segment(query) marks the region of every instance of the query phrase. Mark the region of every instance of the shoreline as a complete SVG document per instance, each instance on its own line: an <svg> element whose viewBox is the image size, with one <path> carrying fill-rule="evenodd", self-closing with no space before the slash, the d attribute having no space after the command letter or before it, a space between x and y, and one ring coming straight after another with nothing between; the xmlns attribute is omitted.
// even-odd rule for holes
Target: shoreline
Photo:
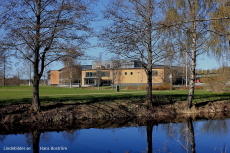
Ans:
<svg viewBox="0 0 230 153"><path fill-rule="evenodd" d="M84 103L69 104L65 103L45 104L41 105L41 110L38 114L34 112L30 113L30 104L17 104L1 105L0 112L0 124L13 124L36 123L63 123L70 122L78 120L99 119L114 119L123 118L142 117L154 119L163 118L170 118L177 115L186 117L199 118L208 118L218 113L220 113L227 116L230 111L230 101L226 100L222 101L213 101L215 102L208 101L195 104L193 106L190 110L186 108L187 104L186 102L176 102L171 104L169 103L163 104L156 106L152 109L148 109L145 103L141 102L128 101L110 102Z"/></svg>

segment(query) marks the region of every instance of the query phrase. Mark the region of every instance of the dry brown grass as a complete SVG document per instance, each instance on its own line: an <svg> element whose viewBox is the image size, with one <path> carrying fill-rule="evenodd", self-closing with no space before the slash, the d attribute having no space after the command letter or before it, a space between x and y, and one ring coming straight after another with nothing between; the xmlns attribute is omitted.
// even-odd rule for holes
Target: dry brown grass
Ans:
<svg viewBox="0 0 230 153"><path fill-rule="evenodd" d="M86 87L86 89L91 90L95 89L95 87L89 86L90 87Z"/></svg>
<svg viewBox="0 0 230 153"><path fill-rule="evenodd" d="M137 86L128 86L124 88L126 89L124 90L137 90Z"/></svg>
<svg viewBox="0 0 230 153"><path fill-rule="evenodd" d="M183 86L178 89L180 90L188 90L189 88L189 86L185 87L187 86ZM195 86L194 89L197 90L204 89L204 87L202 86Z"/></svg>
<svg viewBox="0 0 230 153"><path fill-rule="evenodd" d="M226 87L226 82L227 82L229 78L228 76L224 76L227 74L224 75L223 73L223 76L214 76L210 77L207 79L207 83L209 87L209 90L212 92L218 93L222 93L226 91L227 85Z"/></svg>
<svg viewBox="0 0 230 153"><path fill-rule="evenodd" d="M138 86L138 89L141 90L147 90L147 85L142 85Z"/></svg>
<svg viewBox="0 0 230 153"><path fill-rule="evenodd" d="M152 86L152 90L170 90L170 84L168 83L164 83L159 85L154 85ZM142 85L138 87L138 89L143 90L147 90L148 85L147 87L147 85ZM176 89L172 86L174 85L171 85L171 89L174 90Z"/></svg>
<svg viewBox="0 0 230 153"><path fill-rule="evenodd" d="M170 90L170 86L172 90L176 90L175 89L172 84L171 87L169 83L164 83L156 86L152 86L152 90Z"/></svg>
<svg viewBox="0 0 230 153"><path fill-rule="evenodd" d="M123 100L125 101L109 102L101 102L89 104L73 105L59 103L50 105L46 105L42 106L42 111L39 113L33 113L29 112L30 104L16 105L6 105L0 108L0 123L20 123L45 122L70 122L74 120L97 119L111 119L115 118L138 117L149 117L158 119L161 117L166 117L168 118L174 115L178 115L180 118L184 115L204 117L208 117L216 114L217 113L222 113L229 114L230 106L230 101L219 101L213 102L207 101L199 103L193 105L192 109L187 109L187 103L183 102L177 102L165 105L165 104L160 105L155 107L151 109L148 109L148 105L142 101L134 100Z"/></svg>

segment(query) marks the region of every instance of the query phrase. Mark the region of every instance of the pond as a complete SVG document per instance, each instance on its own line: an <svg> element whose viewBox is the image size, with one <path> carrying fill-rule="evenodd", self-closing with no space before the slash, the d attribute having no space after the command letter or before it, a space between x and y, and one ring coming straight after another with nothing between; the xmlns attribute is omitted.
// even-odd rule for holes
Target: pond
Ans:
<svg viewBox="0 0 230 153"><path fill-rule="evenodd" d="M118 119L115 121L86 121L79 123L75 123L59 125L52 124L42 125L16 125L5 125L0 127L0 153L23 152L28 153L32 152L37 153L47 153L51 152L60 153L185 153L189 152L206 153L221 153L230 152L230 130L229 132L230 119L219 119L203 120L205 119L193 120L189 118L182 119L184 120L165 123L157 123L151 120L137 119L131 119L127 120L123 119Z"/></svg>

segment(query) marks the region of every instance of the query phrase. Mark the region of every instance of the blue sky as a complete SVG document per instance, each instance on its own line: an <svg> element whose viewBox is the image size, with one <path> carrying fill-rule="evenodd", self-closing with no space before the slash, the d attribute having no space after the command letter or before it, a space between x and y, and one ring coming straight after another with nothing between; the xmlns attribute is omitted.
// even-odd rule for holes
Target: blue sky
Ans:
<svg viewBox="0 0 230 153"><path fill-rule="evenodd" d="M216 69L219 67L220 67L220 65L218 61L212 57L209 57L205 55L200 55L202 56L198 57L197 62L197 69L201 69L205 70Z"/></svg>
<svg viewBox="0 0 230 153"><path fill-rule="evenodd" d="M212 58L214 57L209 57L205 55L200 55L202 56L198 57L197 61L197 65L196 69L201 69L206 70L215 69L221 66L219 62L218 63L217 59ZM62 68L63 66L61 62L55 62L51 64L50 69L57 70ZM102 48L95 48L97 49L92 49L87 53L90 54L90 53L95 55L93 56L98 56L99 53L104 51L104 49ZM90 65L92 60L80 60L81 64L86 65ZM106 54L105 56L105 60L108 60L109 59L109 55L106 59Z"/></svg>
<svg viewBox="0 0 230 153"><path fill-rule="evenodd" d="M217 68L221 65L217 62L217 60L211 57L209 57L204 54L205 55L201 55L197 60L197 69L205 69L203 70L210 69ZM86 54L96 56L94 57L98 57L99 53L105 52L102 55L103 55L103 59L108 60L110 59L110 54L107 52L104 51L106 50L102 48L97 47L99 48L92 48L87 50L86 53ZM109 4L108 3L108 0L99 0L97 6L95 6L97 12L99 12L103 10L105 5ZM63 66L64 65L60 62L54 62L45 70L57 70L62 68ZM98 21L93 24L94 28L99 29L100 27L101 26L106 24L107 23L109 22L102 20L100 21ZM86 60L81 60L80 63L84 65L90 65L92 60L90 60L84 59ZM97 43L96 39L93 39L91 40L92 44L96 44Z"/></svg>

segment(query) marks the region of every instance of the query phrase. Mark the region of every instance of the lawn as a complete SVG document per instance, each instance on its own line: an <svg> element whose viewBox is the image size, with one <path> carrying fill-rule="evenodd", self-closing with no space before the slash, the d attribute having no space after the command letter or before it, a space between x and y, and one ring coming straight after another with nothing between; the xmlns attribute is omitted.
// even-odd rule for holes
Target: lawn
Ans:
<svg viewBox="0 0 230 153"><path fill-rule="evenodd" d="M125 100L127 99L132 100L143 100L147 92L143 90L127 90L121 89L121 91L117 92L113 89L109 87L103 87L98 90L97 88L93 89L83 88L65 88L46 86L40 86L40 93L41 103L60 102L100 102L104 101ZM8 86L6 87L0 87L0 104L15 103L30 103L32 96L32 86ZM153 98L158 100L171 99L179 101L186 101L188 90L163 90L165 91L153 90ZM226 100L230 99L230 93L213 93L209 92L204 89L201 90L195 90L195 95L194 102L210 101L219 100Z"/></svg>

